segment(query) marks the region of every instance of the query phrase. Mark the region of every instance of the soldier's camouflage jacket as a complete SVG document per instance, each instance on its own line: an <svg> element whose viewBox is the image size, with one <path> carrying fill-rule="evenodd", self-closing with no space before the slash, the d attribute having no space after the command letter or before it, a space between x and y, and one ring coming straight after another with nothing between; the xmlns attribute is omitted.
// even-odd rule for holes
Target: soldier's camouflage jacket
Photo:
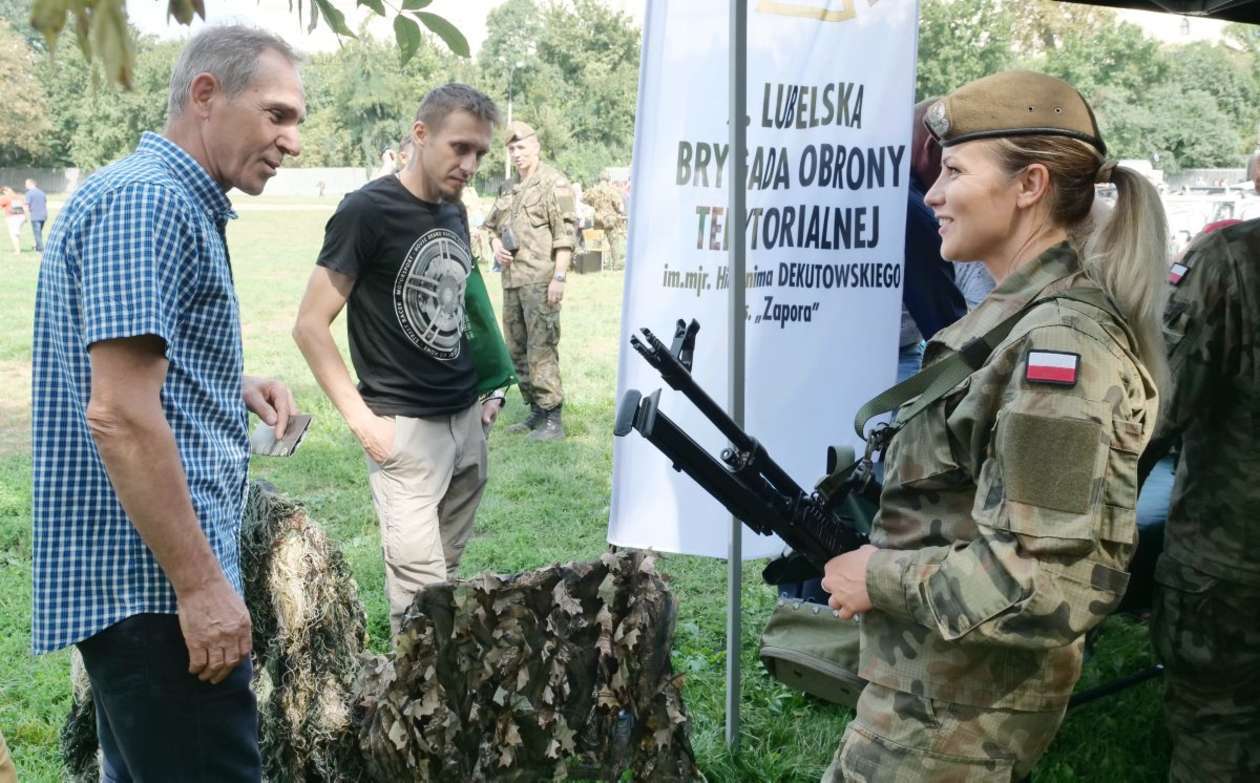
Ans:
<svg viewBox="0 0 1260 783"><path fill-rule="evenodd" d="M508 288L550 281L555 272L554 250L574 249L576 220L575 201L572 188L562 173L541 162L535 171L523 181L515 180L503 188L484 224L486 229L501 237L503 228L511 227L519 246L512 262L502 270L502 286Z"/></svg>
<svg viewBox="0 0 1260 783"><path fill-rule="evenodd" d="M1260 586L1260 351L1260 220L1253 220L1212 233L1196 242L1180 263L1172 268L1165 326L1173 386L1156 438L1163 443L1180 434L1182 449L1167 525L1165 554L1180 563L1217 578L1250 586Z"/></svg>
<svg viewBox="0 0 1260 783"><path fill-rule="evenodd" d="M875 609L862 618L861 676L887 687L934 699L983 707L1039 711L1057 710L1065 704L1080 673L1084 632L1102 620L1118 603L1129 580L1125 571L1136 545L1137 461L1155 426L1158 403L1154 382L1136 357L1132 335L1111 313L1074 300L1058 299L1040 304L1023 317L983 366L941 400L905 424L888 449L885 487L871 542L882 548L870 560L865 580ZM955 350L1037 299L1066 288L1095 286L1081 270L1075 252L1064 242L1012 273L976 310L941 332L928 344L925 365ZM1070 385L1030 380L1030 354L1038 367L1047 355L1073 365Z"/></svg>
<svg viewBox="0 0 1260 783"><path fill-rule="evenodd" d="M606 231L615 231L624 227L625 219L624 210L621 193L613 186L606 182L600 182L586 191L583 198L594 211L594 220L597 226Z"/></svg>

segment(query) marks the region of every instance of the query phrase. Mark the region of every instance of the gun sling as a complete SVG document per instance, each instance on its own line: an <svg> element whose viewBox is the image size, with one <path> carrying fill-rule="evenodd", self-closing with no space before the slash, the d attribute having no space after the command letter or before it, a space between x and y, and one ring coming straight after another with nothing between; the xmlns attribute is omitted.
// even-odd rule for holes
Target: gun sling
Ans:
<svg viewBox="0 0 1260 783"><path fill-rule="evenodd" d="M1067 299L1083 303L1111 313L1122 325L1123 320L1104 292L1098 289L1077 287L1035 299L988 331L985 335L970 340L957 351L944 357L908 379L880 393L863 405L856 414L854 424L857 434L869 443L867 457L875 450L883 450L905 423L942 398L985 363L993 351L1009 334L1016 324L1034 308L1046 302L1057 299ZM841 466L817 483L816 489L824 498L829 498L849 480L855 466ZM867 435L866 424L872 417L895 411L911 400L894 422L877 428Z"/></svg>

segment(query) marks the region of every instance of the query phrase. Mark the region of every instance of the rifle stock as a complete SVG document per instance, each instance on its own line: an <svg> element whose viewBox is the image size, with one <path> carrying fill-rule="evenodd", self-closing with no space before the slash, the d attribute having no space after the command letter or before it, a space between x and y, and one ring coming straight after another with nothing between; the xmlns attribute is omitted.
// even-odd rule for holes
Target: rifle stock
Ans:
<svg viewBox="0 0 1260 783"><path fill-rule="evenodd" d="M630 338L631 345L659 372L665 383L684 394L732 444L722 452L720 460L709 454L660 409L660 389L645 397L633 388L625 393L619 407L614 434L621 438L636 430L669 459L675 470L683 471L743 523L760 535L777 535L820 573L828 559L867 543L867 537L837 507L838 496L830 499L806 491L794 481L757 441L736 424L693 379L690 368L699 322L677 322L673 347L668 347L647 329Z"/></svg>

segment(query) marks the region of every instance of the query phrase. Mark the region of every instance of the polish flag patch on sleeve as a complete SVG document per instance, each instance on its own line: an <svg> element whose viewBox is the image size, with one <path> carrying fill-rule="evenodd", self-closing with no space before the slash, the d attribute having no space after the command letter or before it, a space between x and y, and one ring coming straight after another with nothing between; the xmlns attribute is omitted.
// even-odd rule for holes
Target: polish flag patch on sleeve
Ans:
<svg viewBox="0 0 1260 783"><path fill-rule="evenodd" d="M1079 374L1080 356L1075 353L1041 350L1031 350L1028 355L1025 379L1030 382L1069 386L1075 386Z"/></svg>
<svg viewBox="0 0 1260 783"><path fill-rule="evenodd" d="M1179 284L1182 279L1189 270L1186 266L1180 263L1174 263L1170 268L1168 278L1168 282L1173 285Z"/></svg>

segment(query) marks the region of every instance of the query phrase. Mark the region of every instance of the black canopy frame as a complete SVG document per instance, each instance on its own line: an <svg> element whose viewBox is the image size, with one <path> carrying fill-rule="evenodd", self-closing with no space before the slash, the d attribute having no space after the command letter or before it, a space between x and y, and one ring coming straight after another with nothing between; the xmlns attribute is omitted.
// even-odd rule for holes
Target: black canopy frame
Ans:
<svg viewBox="0 0 1260 783"><path fill-rule="evenodd" d="M1214 19L1251 24L1260 24L1260 1L1254 0L1058 0L1065 2L1147 11L1163 12L1180 15Z"/></svg>

